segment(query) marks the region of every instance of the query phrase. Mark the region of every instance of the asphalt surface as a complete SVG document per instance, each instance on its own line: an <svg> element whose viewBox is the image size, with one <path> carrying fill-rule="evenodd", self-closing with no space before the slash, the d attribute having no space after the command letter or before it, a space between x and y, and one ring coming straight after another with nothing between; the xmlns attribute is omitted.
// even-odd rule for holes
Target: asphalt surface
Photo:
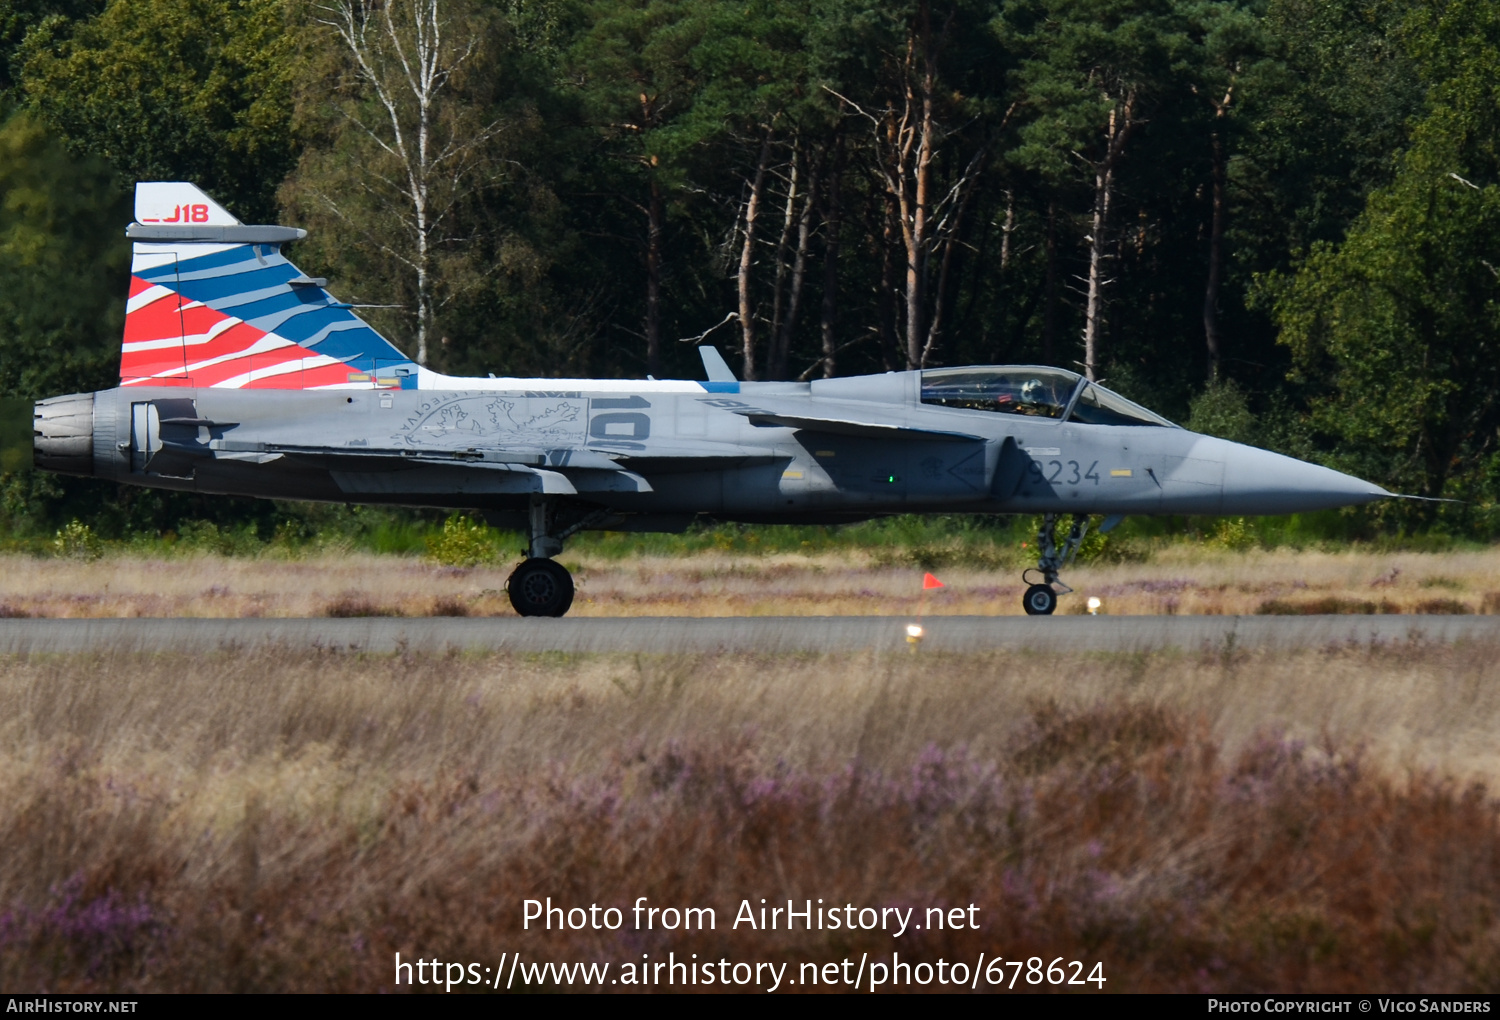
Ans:
<svg viewBox="0 0 1500 1020"><path fill-rule="evenodd" d="M0 619L0 654L169 651L194 652L275 646L381 652L497 651L591 653L745 652L784 653L906 649L908 617L795 617L707 618L644 617L548 619L488 618L388 619ZM1166 648L1278 647L1286 648L1383 643L1500 640L1500 616L1390 616L1266 617L1199 616L931 617L924 621L922 652L961 653L997 650L1071 651L1127 651Z"/></svg>

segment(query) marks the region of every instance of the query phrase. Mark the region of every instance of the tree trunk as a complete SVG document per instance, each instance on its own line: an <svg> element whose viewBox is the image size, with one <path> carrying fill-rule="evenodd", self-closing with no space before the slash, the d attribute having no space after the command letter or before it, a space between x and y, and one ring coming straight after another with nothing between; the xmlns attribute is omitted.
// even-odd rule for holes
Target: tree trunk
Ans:
<svg viewBox="0 0 1500 1020"><path fill-rule="evenodd" d="M1203 309L1203 320L1208 360L1207 372L1209 385L1217 383L1221 376L1222 362L1221 338L1218 322L1217 311L1222 271L1222 245L1227 212L1225 155L1221 132L1216 129L1212 135L1212 204L1207 277ZM1226 93L1225 101L1216 108L1216 117L1221 118L1225 115L1231 93Z"/></svg>
<svg viewBox="0 0 1500 1020"><path fill-rule="evenodd" d="M889 372L904 366L905 360L900 354L896 326L896 298L897 294L896 267L894 250L897 233L895 199L886 194L882 203L884 215L881 250L882 258L879 292L877 296L877 323L883 366Z"/></svg>
<svg viewBox="0 0 1500 1020"><path fill-rule="evenodd" d="M1097 378L1097 343L1102 309L1103 261L1110 200L1113 182L1113 167L1106 162L1096 172L1095 194L1090 242L1086 308L1084 333L1085 375L1091 381ZM1111 131L1115 119L1111 113Z"/></svg>
<svg viewBox="0 0 1500 1020"><path fill-rule="evenodd" d="M941 243L942 253L937 279L933 291L933 309L928 333L923 346L919 367L927 367L940 335L945 316L948 282L953 259L965 222L965 216L970 198L973 192L973 181L984 165L984 154L982 149L974 155L957 185L956 205L945 227L938 231L934 241Z"/></svg>
<svg viewBox="0 0 1500 1020"><path fill-rule="evenodd" d="M1110 111L1105 140L1105 153L1095 168L1095 189L1084 335L1085 359L1085 377L1096 381L1098 368L1098 341L1102 321L1103 287L1106 282L1103 277L1103 261L1106 256L1107 238L1115 169L1133 124L1134 94L1127 94L1123 101L1115 104Z"/></svg>
<svg viewBox="0 0 1500 1020"><path fill-rule="evenodd" d="M746 206L743 244L738 276L739 315L742 329L743 359L743 378L752 381L759 378L755 355L754 309L751 300L751 276L754 254L753 249L755 225L772 143L772 130L767 128L762 145Z"/></svg>
<svg viewBox="0 0 1500 1020"><path fill-rule="evenodd" d="M785 378L785 357L782 349L784 297L788 267L786 258L796 220L800 167L800 148L798 140L794 135L782 226L777 240L770 331L770 341L767 359L767 379L778 380Z"/></svg>
<svg viewBox="0 0 1500 1020"><path fill-rule="evenodd" d="M837 130L833 141L834 151L825 197L824 223L825 237L824 273L820 323L823 378L833 378L836 371L837 348L836 325L841 207L841 187L844 151L842 130Z"/></svg>
<svg viewBox="0 0 1500 1020"><path fill-rule="evenodd" d="M827 153L825 148L810 163L806 193L798 220L796 249L792 269L785 317L782 322L776 343L776 354L779 369L776 379L787 378L790 349L796 326L806 274L807 257L811 239L813 213Z"/></svg>
<svg viewBox="0 0 1500 1020"><path fill-rule="evenodd" d="M431 105L428 77L424 73L413 79L413 90L418 110L418 144L416 172L411 182L415 203L415 225L418 237L418 364L426 366L429 358L428 340L432 325L430 247L431 242L428 203L430 182L433 170L429 152ZM423 72L427 71L427 33L423 32L422 18L419 13L417 20L416 55ZM392 26L392 39L396 37L388 9L386 15L387 24ZM436 6L433 2L431 8L435 22Z"/></svg>
<svg viewBox="0 0 1500 1020"><path fill-rule="evenodd" d="M1002 239L1000 259L1000 266L1002 274L1007 270L1010 261L1012 245L1012 238L1015 227L1015 201L1013 189L1006 189L1004 194L1006 199L1006 212L1004 224L1002 228Z"/></svg>
<svg viewBox="0 0 1500 1020"><path fill-rule="evenodd" d="M905 305L906 317L906 360L908 369L921 368L924 358L924 295L929 242L928 233L932 152L934 72L928 7L924 3L918 15L925 66L921 77L920 123L911 184L915 198L909 208L903 208L903 229L907 260ZM906 182L903 175L903 206L906 198ZM912 98L908 88L908 108Z"/></svg>
<svg viewBox="0 0 1500 1020"><path fill-rule="evenodd" d="M1042 343L1043 341L1042 359L1045 364L1054 364L1056 318L1055 314L1056 300L1056 268L1057 262L1056 239L1056 200L1048 202L1045 248L1045 274Z"/></svg>
<svg viewBox="0 0 1500 1020"><path fill-rule="evenodd" d="M648 373L658 379L662 374L660 338L661 247L663 205L660 185L654 172L650 178L650 191L647 209L648 227L646 260L647 270L646 314L644 324L644 332L646 341Z"/></svg>
<svg viewBox="0 0 1500 1020"><path fill-rule="evenodd" d="M428 341L430 323L432 316L430 294L431 285L426 233L419 229L416 234L417 316L417 347L416 362L425 367L428 363L429 354Z"/></svg>

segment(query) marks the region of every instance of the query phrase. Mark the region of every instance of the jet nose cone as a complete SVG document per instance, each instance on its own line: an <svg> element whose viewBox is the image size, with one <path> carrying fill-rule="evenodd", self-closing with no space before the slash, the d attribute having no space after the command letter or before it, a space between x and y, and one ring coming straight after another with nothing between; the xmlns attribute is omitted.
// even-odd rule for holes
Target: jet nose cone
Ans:
<svg viewBox="0 0 1500 1020"><path fill-rule="evenodd" d="M1235 515L1271 515L1304 512L1363 504L1391 495L1386 490L1370 482L1320 466L1268 451L1222 440L1212 440L1214 457L1224 461L1223 513ZM1203 452L1195 447L1194 456L1203 456Z"/></svg>

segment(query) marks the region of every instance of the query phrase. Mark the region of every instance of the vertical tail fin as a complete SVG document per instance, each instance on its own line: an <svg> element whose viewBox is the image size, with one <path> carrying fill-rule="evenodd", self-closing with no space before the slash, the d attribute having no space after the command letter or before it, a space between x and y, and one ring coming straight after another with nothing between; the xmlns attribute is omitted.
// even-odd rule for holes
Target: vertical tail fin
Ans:
<svg viewBox="0 0 1500 1020"><path fill-rule="evenodd" d="M181 182L139 182L136 188L135 219L126 233L134 242L131 281L121 359L121 385L302 389L417 387L416 365L325 289L326 280L309 278L281 254L280 245L307 236L300 228L244 225L194 185Z"/></svg>

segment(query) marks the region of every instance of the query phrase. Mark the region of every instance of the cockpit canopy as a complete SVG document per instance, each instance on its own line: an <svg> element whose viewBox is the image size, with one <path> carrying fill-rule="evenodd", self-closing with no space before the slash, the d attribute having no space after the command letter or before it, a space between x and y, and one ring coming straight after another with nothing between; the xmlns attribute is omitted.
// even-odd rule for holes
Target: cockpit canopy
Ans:
<svg viewBox="0 0 1500 1020"><path fill-rule="evenodd" d="M1107 389L1067 370L1038 366L1007 366L1003 367L973 367L927 370L921 374L921 402L940 406L1059 419L1089 424L1175 427L1171 422Z"/></svg>

